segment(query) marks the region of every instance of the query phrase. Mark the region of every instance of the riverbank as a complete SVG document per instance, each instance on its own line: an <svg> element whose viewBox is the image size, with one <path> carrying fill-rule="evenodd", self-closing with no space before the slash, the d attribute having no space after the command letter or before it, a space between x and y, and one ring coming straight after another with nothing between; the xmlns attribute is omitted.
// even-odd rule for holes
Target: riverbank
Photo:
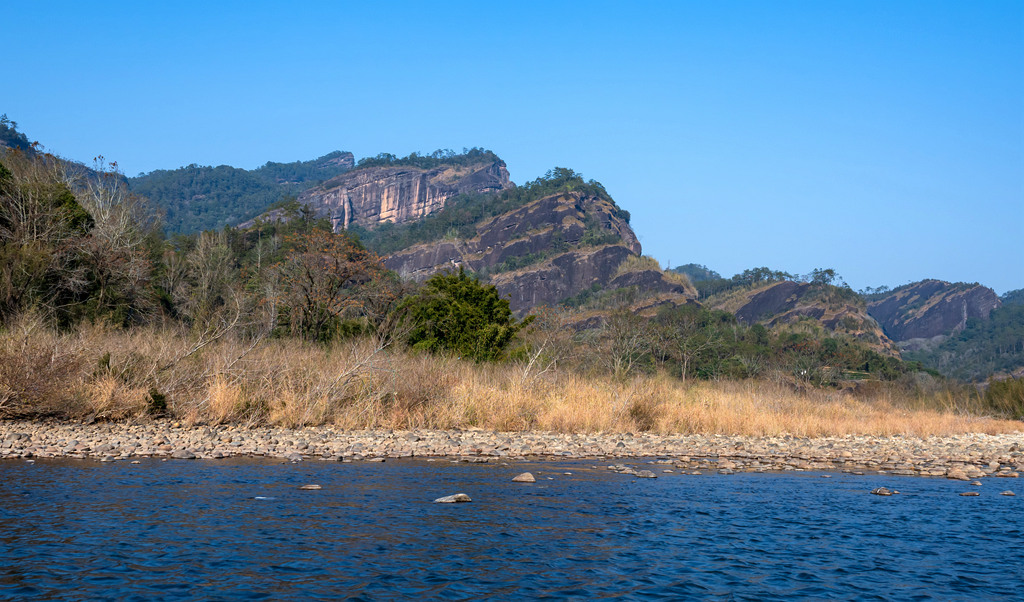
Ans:
<svg viewBox="0 0 1024 602"><path fill-rule="evenodd" d="M239 456L277 458L288 461L379 461L391 458L430 457L482 462L516 459L648 459L659 464L659 470L695 472L775 471L796 470L872 472L954 478L966 480L988 477L1017 478L1024 470L1024 433L950 435L941 437L887 436L794 437L778 436L661 435L644 433L569 434L546 432L504 432L485 430L345 430L327 426L296 429L230 426L188 426L177 422L159 421L141 424L98 423L90 424L25 421L0 421L0 459L73 458L114 461L145 457L189 459L215 459Z"/></svg>

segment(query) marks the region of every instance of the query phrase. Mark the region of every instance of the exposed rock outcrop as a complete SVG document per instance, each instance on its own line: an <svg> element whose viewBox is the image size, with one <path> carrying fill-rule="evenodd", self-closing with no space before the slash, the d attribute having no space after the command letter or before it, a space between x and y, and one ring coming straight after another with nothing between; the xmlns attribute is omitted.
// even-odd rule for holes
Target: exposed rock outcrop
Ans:
<svg viewBox="0 0 1024 602"><path fill-rule="evenodd" d="M732 311L739 321L749 324L760 323L770 327L796 322L802 318L811 318L820 323L826 329L851 335L868 343L886 353L897 355L895 347L878 324L867 312L865 304L855 293L835 286L788 281L782 281L739 293L731 296L716 305L717 309Z"/></svg>
<svg viewBox="0 0 1024 602"><path fill-rule="evenodd" d="M987 319L992 310L1002 305L993 289L976 284L950 283L938 280L925 280L895 290L887 296L868 305L868 313L876 319L890 338L897 341L905 341L913 339L930 339L962 330L970 318Z"/></svg>
<svg viewBox="0 0 1024 602"><path fill-rule="evenodd" d="M476 238L466 240L444 241L416 245L387 257L384 265L408 279L423 280L439 271L461 267L489 276L503 296L509 298L512 310L519 313L541 305L554 305L595 285L604 288L635 286L651 292L670 292L693 296L686 286L666 279L659 270L619 271L625 259L639 255L641 248L632 230L611 201L577 192L569 192L544 197L478 225Z"/></svg>
<svg viewBox="0 0 1024 602"><path fill-rule="evenodd" d="M312 209L317 216L330 218L335 231L340 231L356 224L370 229L386 222L401 223L421 218L442 208L448 199L463 193L482 193L498 191L513 186L504 162L499 160L466 165L449 164L429 169L401 165L356 169L327 181L323 185L304 192L299 198L300 203Z"/></svg>

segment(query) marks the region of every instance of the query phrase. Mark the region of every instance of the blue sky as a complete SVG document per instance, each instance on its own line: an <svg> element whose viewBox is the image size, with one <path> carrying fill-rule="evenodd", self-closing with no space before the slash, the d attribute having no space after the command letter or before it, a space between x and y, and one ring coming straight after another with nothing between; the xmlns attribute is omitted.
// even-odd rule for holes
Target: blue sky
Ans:
<svg viewBox="0 0 1024 602"><path fill-rule="evenodd" d="M902 284L924 278L982 282L1001 293L1024 285L1024 2L788 2L758 2L272 3L256 2L132 3L23 2L4 7L6 54L0 109L52 152L87 162L100 153L130 174L194 163L252 168L273 161L310 159L334 150L351 150L356 156L481 146L502 156L516 182L526 182L559 165L600 181L627 211L646 253L670 264L703 263L727 276L755 265L805 274L816 267L833 267L854 287Z"/></svg>

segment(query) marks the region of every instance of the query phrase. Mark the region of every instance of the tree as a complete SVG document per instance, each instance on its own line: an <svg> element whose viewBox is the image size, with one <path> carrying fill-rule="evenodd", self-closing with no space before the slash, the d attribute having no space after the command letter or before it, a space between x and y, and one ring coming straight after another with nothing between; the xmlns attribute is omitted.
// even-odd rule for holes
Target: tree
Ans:
<svg viewBox="0 0 1024 602"><path fill-rule="evenodd" d="M449 351L477 361L491 361L504 357L506 349L518 332L533 320L532 315L521 321L513 316L507 299L502 299L494 285L484 285L460 268L457 273L447 272L436 274L426 281L419 293L410 297L404 305L409 313L408 318L412 325L408 340L414 348L434 352Z"/></svg>
<svg viewBox="0 0 1024 602"><path fill-rule="evenodd" d="M286 314L286 320L292 332L305 338L324 342L339 334L345 319L358 317L365 302L366 285L385 276L386 272L377 256L364 248L357 240L344 233L336 234L315 228L309 232L288 237L287 244L292 247L278 267L281 279L282 298L280 303Z"/></svg>

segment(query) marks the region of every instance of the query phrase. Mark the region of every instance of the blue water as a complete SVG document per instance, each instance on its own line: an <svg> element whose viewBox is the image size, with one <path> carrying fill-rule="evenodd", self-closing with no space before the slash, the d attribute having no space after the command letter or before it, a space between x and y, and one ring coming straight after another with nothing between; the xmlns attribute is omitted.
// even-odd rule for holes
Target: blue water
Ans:
<svg viewBox="0 0 1024 602"><path fill-rule="evenodd" d="M1024 496L999 496L1017 480L989 479L980 487L943 479L881 475L811 474L662 475L657 479L640 479L591 468L595 461L510 465L414 461L361 464L314 462L287 464L248 460L143 462L38 461L0 461L0 599L78 600L335 599L442 599L613 598L767 600L813 599L970 600L1024 599ZM433 504L432 499L457 492L470 494L472 504ZM512 484L511 477L527 469L537 476L536 484ZM877 485L898 489L902 495L881 498L867 493ZM323 485L318 492L297 489L307 482ZM959 497L966 490L981 491L979 497ZM635 467L661 469L638 461Z"/></svg>

